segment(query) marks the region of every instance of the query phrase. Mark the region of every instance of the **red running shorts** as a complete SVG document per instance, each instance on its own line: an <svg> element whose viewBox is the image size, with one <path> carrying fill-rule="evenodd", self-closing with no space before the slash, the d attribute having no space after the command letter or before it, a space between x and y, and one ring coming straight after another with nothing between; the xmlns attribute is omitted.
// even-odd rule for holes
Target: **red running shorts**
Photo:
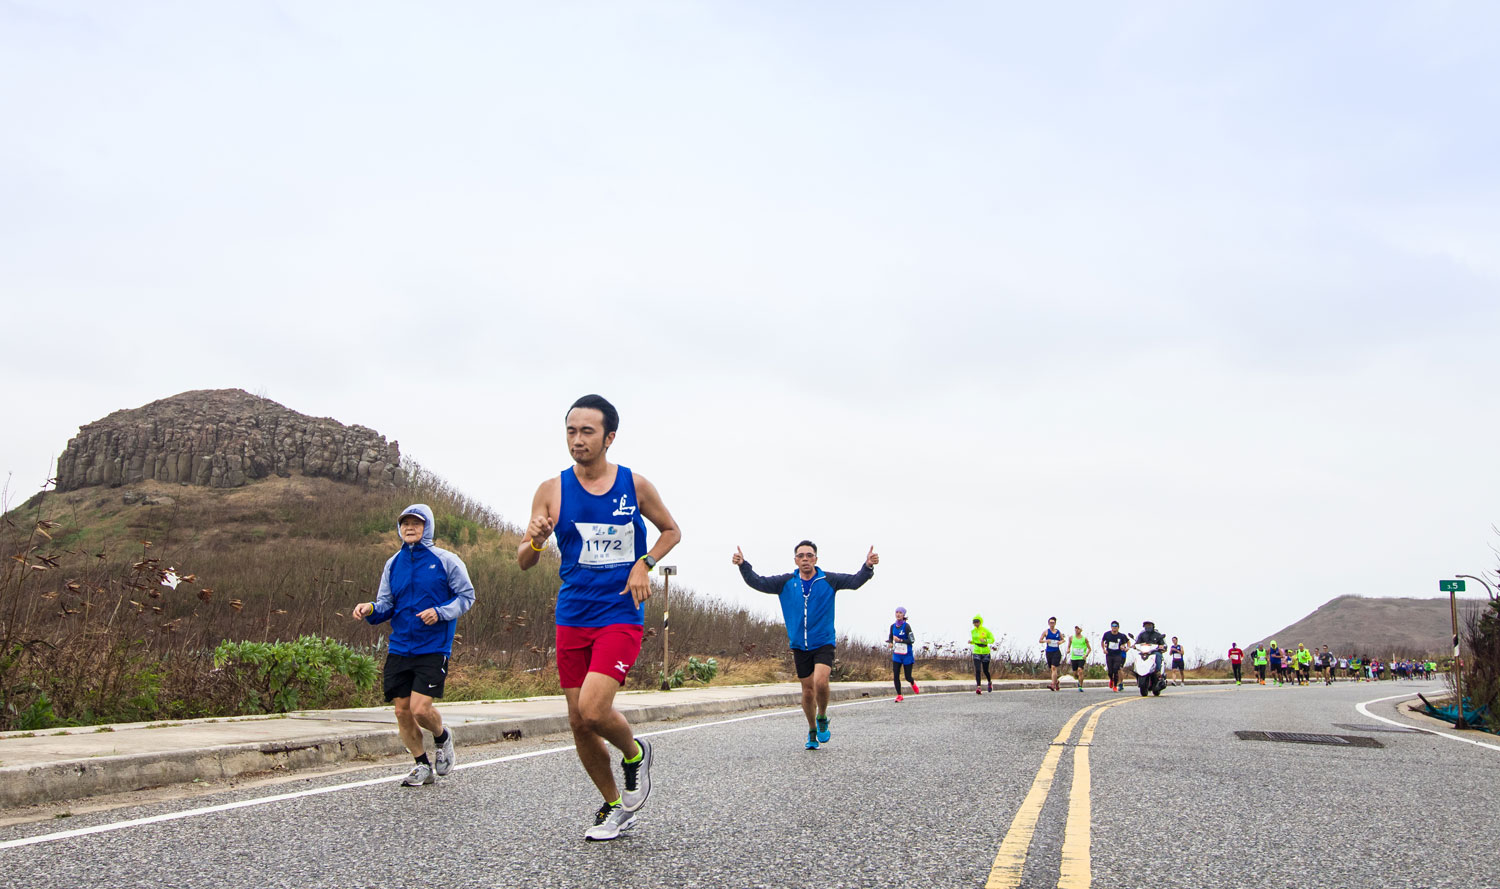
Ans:
<svg viewBox="0 0 1500 889"><path fill-rule="evenodd" d="M614 624L601 627L577 627L557 626L556 631L557 662L561 688L580 688L586 675L591 672L607 675L623 685L630 669L638 658L642 647L643 626L634 624Z"/></svg>

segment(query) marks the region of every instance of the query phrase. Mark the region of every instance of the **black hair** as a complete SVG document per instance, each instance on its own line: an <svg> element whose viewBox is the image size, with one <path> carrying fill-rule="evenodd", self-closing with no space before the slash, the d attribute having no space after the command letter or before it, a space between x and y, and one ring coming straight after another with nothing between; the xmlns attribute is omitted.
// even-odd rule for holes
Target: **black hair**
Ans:
<svg viewBox="0 0 1500 889"><path fill-rule="evenodd" d="M816 544L809 540L804 539L794 546L794 553L804 545L811 547L814 553L817 554L817 548Z"/></svg>
<svg viewBox="0 0 1500 889"><path fill-rule="evenodd" d="M619 424L619 415L617 409L607 400L598 394L588 394L577 399L570 407L568 413L577 408L585 408L599 410L603 416L604 429L606 434L617 432Z"/></svg>
<svg viewBox="0 0 1500 889"><path fill-rule="evenodd" d="M1049 617L1048 620L1050 622L1054 622L1058 619L1054 616L1053 617Z"/></svg>

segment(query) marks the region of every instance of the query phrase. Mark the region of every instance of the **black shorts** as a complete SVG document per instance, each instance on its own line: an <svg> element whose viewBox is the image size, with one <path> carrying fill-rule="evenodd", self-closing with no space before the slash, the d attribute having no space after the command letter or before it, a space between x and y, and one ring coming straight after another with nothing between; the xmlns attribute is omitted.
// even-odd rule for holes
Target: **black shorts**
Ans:
<svg viewBox="0 0 1500 889"><path fill-rule="evenodd" d="M1047 663L1049 667L1056 667L1061 665L1061 653L1060 649L1047 649L1045 653Z"/></svg>
<svg viewBox="0 0 1500 889"><path fill-rule="evenodd" d="M1075 671L1081 671L1085 669L1086 665L1086 659L1071 659L1071 669Z"/></svg>
<svg viewBox="0 0 1500 889"><path fill-rule="evenodd" d="M442 653L423 654L409 657L392 653L387 656L384 668L384 695L387 702L397 698L407 698L414 692L436 698L442 698L449 656Z"/></svg>
<svg viewBox="0 0 1500 889"><path fill-rule="evenodd" d="M971 654L974 661L979 664L987 664L991 662L991 655L987 653L985 654Z"/></svg>
<svg viewBox="0 0 1500 889"><path fill-rule="evenodd" d="M1172 660L1171 669L1178 670L1184 670L1184 660L1180 658L1176 658Z"/></svg>
<svg viewBox="0 0 1500 889"><path fill-rule="evenodd" d="M835 646L831 644L811 650L792 649L796 673L799 679L804 679L813 675L815 664L822 664L827 666L831 669L834 663Z"/></svg>

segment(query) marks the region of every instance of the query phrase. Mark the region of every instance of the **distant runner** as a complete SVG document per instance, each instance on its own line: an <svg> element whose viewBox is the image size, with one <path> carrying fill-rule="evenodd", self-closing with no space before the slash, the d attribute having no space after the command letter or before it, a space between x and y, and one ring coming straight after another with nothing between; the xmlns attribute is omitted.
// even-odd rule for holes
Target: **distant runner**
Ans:
<svg viewBox="0 0 1500 889"><path fill-rule="evenodd" d="M1264 645L1258 645L1252 654L1252 663L1257 675L1257 683L1261 685L1266 685L1266 680L1268 657L1267 651Z"/></svg>
<svg viewBox="0 0 1500 889"><path fill-rule="evenodd" d="M1228 654L1228 659L1231 665L1236 686L1241 685L1241 679L1242 663L1244 655L1243 651L1238 647L1236 642L1232 642Z"/></svg>
<svg viewBox="0 0 1500 889"><path fill-rule="evenodd" d="M1038 643L1043 645L1047 665L1050 669L1050 690L1059 692L1059 670L1061 663L1061 646L1063 639L1063 635L1056 627L1057 617L1050 617L1047 622L1047 628L1039 638Z"/></svg>
<svg viewBox="0 0 1500 889"><path fill-rule="evenodd" d="M871 546L863 564L855 574L827 573L817 567L817 547L811 540L802 540L793 548L797 570L791 573L766 577L758 576L738 548L730 561L739 567L743 579L748 586L761 592L779 596L797 674L802 686L801 702L808 726L806 749L816 749L831 739L827 710L829 695L829 677L834 659L837 638L835 628L835 595L839 590L859 588L871 579L879 557Z"/></svg>
<svg viewBox="0 0 1500 889"><path fill-rule="evenodd" d="M907 613L905 607L898 607L895 611L895 622L891 625L886 642L892 649L893 678L896 692L895 702L903 701L901 678L903 666L907 683L911 686L912 695L920 694L919 689L912 677L912 667L914 663L914 636L911 625L906 618Z"/></svg>
<svg viewBox="0 0 1500 889"><path fill-rule="evenodd" d="M651 788L652 746L648 740L635 738L627 720L614 706L615 696L641 652L645 601L651 594L649 571L681 540L681 532L654 486L644 477L606 459L620 423L617 409L600 395L585 395L572 404L565 417L566 439L575 464L541 484L534 495L527 535L517 547L518 565L524 572L537 564L549 537L556 531L561 583L556 602L556 658L578 758L604 800L584 838L591 841L613 840L636 823L635 812L645 803ZM606 742L622 754L623 793L616 784ZM645 519L654 525L659 535L648 551Z"/></svg>
<svg viewBox="0 0 1500 889"><path fill-rule="evenodd" d="M988 690L993 693L993 684L990 676L991 648L995 638L990 630L983 626L983 617L977 613L972 620L973 628L971 632L971 648L976 686L976 694L981 694L980 679L981 669L988 686Z"/></svg>
<svg viewBox="0 0 1500 889"><path fill-rule="evenodd" d="M1121 673L1126 659L1126 651L1129 647L1130 641L1127 635L1119 631L1119 621L1111 621L1110 631L1102 635L1101 643L1105 651L1106 667L1109 678L1110 690L1114 692L1120 692Z"/></svg>
<svg viewBox="0 0 1500 889"><path fill-rule="evenodd" d="M1173 635L1169 649L1171 660L1171 669L1177 672L1177 685L1185 686L1185 659L1183 646L1179 644L1178 637Z"/></svg>
<svg viewBox="0 0 1500 889"><path fill-rule="evenodd" d="M1306 686L1310 684L1313 657L1312 652L1306 649L1305 644L1299 642L1297 650L1293 656L1297 672L1298 685Z"/></svg>
<svg viewBox="0 0 1500 889"><path fill-rule="evenodd" d="M1275 686L1279 687L1283 685L1283 652L1278 646L1276 641L1272 640L1267 652L1270 664L1270 671L1274 679Z"/></svg>
<svg viewBox="0 0 1500 889"><path fill-rule="evenodd" d="M453 737L432 702L442 697L457 619L474 605L475 593L464 562L456 555L434 545L434 521L430 506L415 503L400 514L397 527L402 548L384 564L375 601L358 603L352 616L376 625L389 620L391 624L383 673L384 698L393 704L400 737L415 761L402 786L417 786L435 783L435 777L448 774L455 760ZM425 753L423 727L434 735L434 763Z"/></svg>
<svg viewBox="0 0 1500 889"><path fill-rule="evenodd" d="M1069 637L1069 654L1071 667L1079 692L1083 691L1085 672L1088 658L1092 650L1091 642L1084 634L1081 626L1075 625L1074 634Z"/></svg>

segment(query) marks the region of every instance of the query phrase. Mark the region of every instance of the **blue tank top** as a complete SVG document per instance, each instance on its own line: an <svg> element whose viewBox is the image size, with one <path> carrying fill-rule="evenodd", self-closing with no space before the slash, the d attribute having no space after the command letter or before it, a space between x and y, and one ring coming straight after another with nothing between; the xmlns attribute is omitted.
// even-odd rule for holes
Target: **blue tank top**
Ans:
<svg viewBox="0 0 1500 889"><path fill-rule="evenodd" d="M556 624L562 627L600 627L615 624L644 625L644 606L637 606L628 592L622 595L635 562L648 551L645 523L639 512L632 472L628 468L618 465L615 483L605 495L593 495L583 488L571 467L561 473L561 503L556 532L561 558L559 573L562 583L557 597Z"/></svg>
<svg viewBox="0 0 1500 889"><path fill-rule="evenodd" d="M914 653L912 649L912 634L910 622L899 625L892 623L889 632L895 643L892 648L892 662L909 664L914 662Z"/></svg>
<svg viewBox="0 0 1500 889"><path fill-rule="evenodd" d="M1051 629L1044 634L1046 641L1046 649L1050 651L1060 650L1060 646L1063 636L1060 630Z"/></svg>

